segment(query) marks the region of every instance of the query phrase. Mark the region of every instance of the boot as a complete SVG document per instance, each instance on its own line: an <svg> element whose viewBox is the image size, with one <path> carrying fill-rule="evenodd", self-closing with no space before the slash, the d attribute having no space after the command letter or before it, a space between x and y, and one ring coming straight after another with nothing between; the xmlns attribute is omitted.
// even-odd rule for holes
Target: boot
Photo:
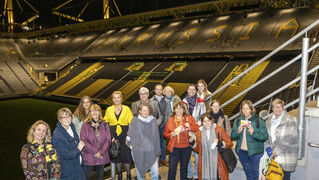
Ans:
<svg viewBox="0 0 319 180"><path fill-rule="evenodd" d="M122 173L118 173L118 180L122 180Z"/></svg>
<svg viewBox="0 0 319 180"><path fill-rule="evenodd" d="M127 180L131 180L131 175L129 174L127 174Z"/></svg>

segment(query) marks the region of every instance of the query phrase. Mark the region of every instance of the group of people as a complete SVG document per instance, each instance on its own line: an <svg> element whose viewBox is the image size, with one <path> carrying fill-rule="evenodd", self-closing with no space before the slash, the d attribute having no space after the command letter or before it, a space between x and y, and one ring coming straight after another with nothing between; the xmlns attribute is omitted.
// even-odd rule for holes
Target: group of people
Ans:
<svg viewBox="0 0 319 180"><path fill-rule="evenodd" d="M259 160L266 150L279 162L284 171L284 179L290 179L290 173L296 169L298 145L297 128L297 121L284 110L284 102L279 99L273 100L272 105L273 115L265 123L263 119L257 115L251 101L245 99L240 106L240 117L236 119L232 128L227 116L222 109L222 105L219 100L203 101L211 94L208 90L206 82L201 79L195 84L188 85L186 97L182 99L174 93L174 89L168 85L164 88L160 83L155 86L153 97L149 97L150 91L145 87L139 88L139 100L131 104L131 108L122 104L123 99L121 91L114 91L112 95L113 105L108 107L103 118L100 106L94 103L88 95L83 97L73 114L68 108L58 109L57 116L58 121L51 140L51 131L47 123L41 120L34 123L28 131L27 144L23 146L20 157L26 179L72 179L76 180L91 179L94 167L96 172L96 179L103 179L105 165L111 162L115 164L119 180L122 180L122 163L126 172L126 179L131 179L131 161L135 164L137 180L145 179L146 172L150 170L152 179L159 179L159 166L168 166L168 180L176 179L177 166L180 161L180 179L196 179L211 180L218 179L225 180L229 179L228 171L225 163L218 150L222 148L230 149L233 145L232 139L236 141L235 150L243 167L248 180L257 180L259 176ZM110 159L108 151L111 143L117 140L120 145L118 157ZM168 150L169 158L167 163L166 156Z"/></svg>

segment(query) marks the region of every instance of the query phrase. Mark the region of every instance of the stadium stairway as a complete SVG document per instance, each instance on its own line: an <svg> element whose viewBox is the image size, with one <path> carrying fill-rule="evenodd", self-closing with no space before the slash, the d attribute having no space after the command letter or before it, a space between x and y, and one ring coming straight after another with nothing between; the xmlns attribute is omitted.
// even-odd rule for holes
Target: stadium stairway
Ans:
<svg viewBox="0 0 319 180"><path fill-rule="evenodd" d="M125 101L138 91L138 90L148 82L148 80L147 80L150 75L161 63L157 63L152 69L146 72L141 72L141 75L135 80L130 80L123 86L119 89L123 94L123 101ZM135 66L134 64L127 68L126 70L128 70L131 72L141 70L144 65L144 63L135 63ZM102 103L111 104L112 104L112 97L110 96Z"/></svg>
<svg viewBox="0 0 319 180"><path fill-rule="evenodd" d="M81 91L77 94L76 95L77 97L81 97L85 95L87 95L91 97L103 88L112 82L114 80L108 79L99 79L97 80L86 88Z"/></svg>
<svg viewBox="0 0 319 180"><path fill-rule="evenodd" d="M73 78L69 80L69 81L58 87L58 88L53 91L49 93L49 95L54 94L58 94L62 95L76 86L85 80L90 77L102 68L103 68L103 65L99 62L97 62L92 65L79 74Z"/></svg>
<svg viewBox="0 0 319 180"><path fill-rule="evenodd" d="M230 99L236 94L240 93L241 92L255 83L258 79L261 74L265 69L268 65L270 61L268 60L259 65L254 69L237 81L236 81L230 86L216 95L214 98L219 99L222 101L220 102L225 102ZM228 82L232 79L234 78L249 67L249 65L247 64L241 64L240 66L236 66L233 70L220 85L219 87L223 86L224 84ZM238 98L234 101L225 107L223 107L224 112L227 114L231 114L245 96L247 94L245 94Z"/></svg>

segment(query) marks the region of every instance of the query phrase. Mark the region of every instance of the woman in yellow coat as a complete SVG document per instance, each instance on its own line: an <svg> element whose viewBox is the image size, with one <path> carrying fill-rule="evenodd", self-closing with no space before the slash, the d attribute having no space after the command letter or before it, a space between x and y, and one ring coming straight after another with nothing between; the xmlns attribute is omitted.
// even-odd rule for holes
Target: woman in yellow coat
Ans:
<svg viewBox="0 0 319 180"><path fill-rule="evenodd" d="M125 144L125 142L129 126L130 123L133 117L132 113L129 107L124 105L122 105L122 93L119 91L114 91L112 95L112 97L113 105L107 108L106 110L104 119L106 123L109 123L110 131L112 139L112 142L114 138L115 139L119 140L120 144L120 152L118 157L114 159L111 159L111 162L116 164L117 169L118 173L118 179L122 179L122 172L121 167L123 162L124 167L127 172L127 179L131 179L130 166L130 164L132 160L131 155L131 151Z"/></svg>

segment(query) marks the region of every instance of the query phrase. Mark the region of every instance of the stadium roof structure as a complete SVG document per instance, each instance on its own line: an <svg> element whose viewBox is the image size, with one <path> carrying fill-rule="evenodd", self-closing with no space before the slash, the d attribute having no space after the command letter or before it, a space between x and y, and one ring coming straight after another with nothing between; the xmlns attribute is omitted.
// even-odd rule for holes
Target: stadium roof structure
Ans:
<svg viewBox="0 0 319 180"><path fill-rule="evenodd" d="M174 21L206 16L231 14L238 13L255 11L267 8L287 8L305 6L318 6L318 0L216 0L212 1L206 0L148 0L59 0L3 0L0 5L0 18L1 22L0 27L0 38L10 38L15 39L19 38L34 39L44 39L52 37L93 32L98 32L114 29L157 23L170 20Z"/></svg>

